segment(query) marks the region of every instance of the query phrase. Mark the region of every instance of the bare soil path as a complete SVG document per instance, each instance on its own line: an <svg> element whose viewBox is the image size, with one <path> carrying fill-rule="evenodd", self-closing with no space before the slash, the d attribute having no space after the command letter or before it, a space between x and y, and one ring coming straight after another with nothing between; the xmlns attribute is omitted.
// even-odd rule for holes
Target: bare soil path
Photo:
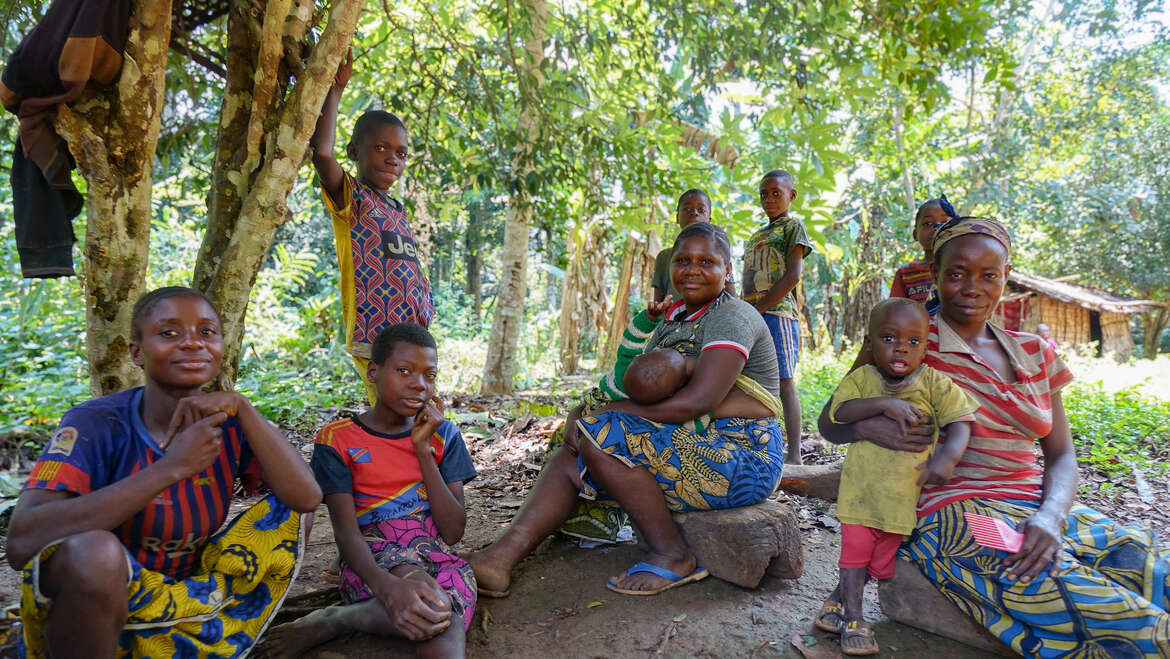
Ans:
<svg viewBox="0 0 1170 659"><path fill-rule="evenodd" d="M813 629L811 619L835 582L839 538L832 504L817 499L780 495L798 513L804 538L805 574L797 581L766 577L758 589L748 590L711 578L648 598L624 596L605 589L605 580L640 559L633 545L584 550L566 538L551 538L517 568L511 597L501 600L481 599L468 638L469 657L839 657L836 638ZM444 397L451 415L460 425L480 476L467 486L468 528L457 550L465 553L483 547L499 535L525 498L537 475L547 439L590 378L572 378L538 391L491 399L463 396ZM1112 482L1089 468L1082 468L1082 502L1110 514L1123 523L1154 528L1164 548L1170 535L1170 515L1144 500L1132 480ZM953 642L884 619L873 587L866 596L866 613L883 648L880 657L973 657L990 656ZM327 515L322 505L306 550L306 561L290 596L289 616L297 614L296 597L316 592L334 596L335 588L326 571L336 552ZM406 644L353 635L318 648L308 656L325 659L410 655ZM288 435L307 457L311 454L314 429L336 418L361 410L356 408L323 410ZM0 567L0 607L15 604L19 596L20 574ZM828 462L841 457L806 435L805 462ZM1159 500L1167 500L1167 478L1147 483ZM24 472L36 456L23 456ZM238 500L234 507L241 511L250 501ZM795 635L805 654L791 643Z"/></svg>

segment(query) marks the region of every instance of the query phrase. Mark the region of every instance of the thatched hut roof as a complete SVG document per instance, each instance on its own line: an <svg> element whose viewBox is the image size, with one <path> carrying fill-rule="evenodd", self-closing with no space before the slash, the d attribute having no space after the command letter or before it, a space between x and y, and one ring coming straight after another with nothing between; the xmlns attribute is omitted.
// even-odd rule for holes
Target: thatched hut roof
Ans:
<svg viewBox="0 0 1170 659"><path fill-rule="evenodd" d="M1007 280L1014 293L1027 291L1040 294L1066 303L1080 306L1095 311L1128 314L1141 313L1159 309L1162 305L1150 300L1141 300L1123 295L1078 285L1065 281L1059 281L1025 273L1013 268Z"/></svg>

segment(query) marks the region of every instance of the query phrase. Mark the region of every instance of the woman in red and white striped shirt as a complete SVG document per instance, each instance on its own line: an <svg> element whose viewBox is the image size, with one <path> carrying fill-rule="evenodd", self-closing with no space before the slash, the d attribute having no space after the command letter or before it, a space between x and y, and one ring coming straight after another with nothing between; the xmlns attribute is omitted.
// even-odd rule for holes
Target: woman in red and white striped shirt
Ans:
<svg viewBox="0 0 1170 659"><path fill-rule="evenodd" d="M1076 457L1059 390L1073 378L1055 351L1037 336L1004 330L988 322L1006 285L1011 244L1005 229L993 220L966 217L953 219L938 230L933 243L933 271L942 306L931 328L926 364L947 374L980 403L966 452L948 483L922 489L917 530L902 545L901 556L912 561L944 594L1004 642L1025 656L1051 657L1082 653L1092 656L1170 656L1170 552L1159 552L1150 532L1124 528L1094 510L1073 504L1077 485ZM930 445L932 428L928 423L903 432L894 421L879 416L850 424L833 424L823 411L819 424L822 434L836 444L867 440L895 450L921 451ZM1013 553L979 546L965 523L965 513L977 513L1004 520L1025 536L1021 549ZM1040 465L1034 448L1038 443L1044 461Z"/></svg>

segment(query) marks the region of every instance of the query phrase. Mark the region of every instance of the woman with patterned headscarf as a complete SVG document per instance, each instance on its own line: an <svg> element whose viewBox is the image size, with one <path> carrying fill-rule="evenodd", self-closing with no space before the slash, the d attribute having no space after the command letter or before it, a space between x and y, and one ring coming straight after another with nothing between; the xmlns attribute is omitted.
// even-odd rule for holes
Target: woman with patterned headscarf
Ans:
<svg viewBox="0 0 1170 659"><path fill-rule="evenodd" d="M1123 657L1170 656L1170 552L1159 551L1151 533L1122 527L1095 510L1074 504L1077 482L1076 458L1060 390L1073 376L1051 347L1034 335L1008 331L988 322L1005 288L1011 244L1007 231L993 219L961 217L940 226L933 240L933 271L942 306L931 327L926 364L946 373L980 403L967 450L948 484L923 488L919 504L917 528L902 546L901 556L913 562L948 598L1018 653L1033 657L1080 656ZM895 450L921 451L930 445L931 425L922 425L904 432L891 420L878 416L851 424L833 424L823 411L819 426L826 439L841 444L864 439ZM973 513L1004 521L1024 535L1022 546L1014 553L977 545L965 515ZM1044 459L1038 463L1033 446L1038 443Z"/></svg>

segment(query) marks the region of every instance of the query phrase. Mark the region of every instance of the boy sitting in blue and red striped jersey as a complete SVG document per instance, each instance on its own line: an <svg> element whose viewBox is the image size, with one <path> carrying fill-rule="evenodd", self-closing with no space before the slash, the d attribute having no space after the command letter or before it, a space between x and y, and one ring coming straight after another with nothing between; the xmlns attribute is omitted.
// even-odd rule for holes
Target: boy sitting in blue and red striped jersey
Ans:
<svg viewBox="0 0 1170 659"><path fill-rule="evenodd" d="M134 306L129 337L129 354L144 371L144 386L85 402L68 411L26 482L12 516L7 545L9 564L24 571L21 602L21 656L224 656L246 654L274 616L296 573L303 553L301 514L314 511L322 498L308 466L280 432L240 394L221 391L204 393L201 388L220 373L222 336L218 312L199 290L170 286L145 294ZM254 491L262 475L274 491L224 527L237 479Z"/></svg>

